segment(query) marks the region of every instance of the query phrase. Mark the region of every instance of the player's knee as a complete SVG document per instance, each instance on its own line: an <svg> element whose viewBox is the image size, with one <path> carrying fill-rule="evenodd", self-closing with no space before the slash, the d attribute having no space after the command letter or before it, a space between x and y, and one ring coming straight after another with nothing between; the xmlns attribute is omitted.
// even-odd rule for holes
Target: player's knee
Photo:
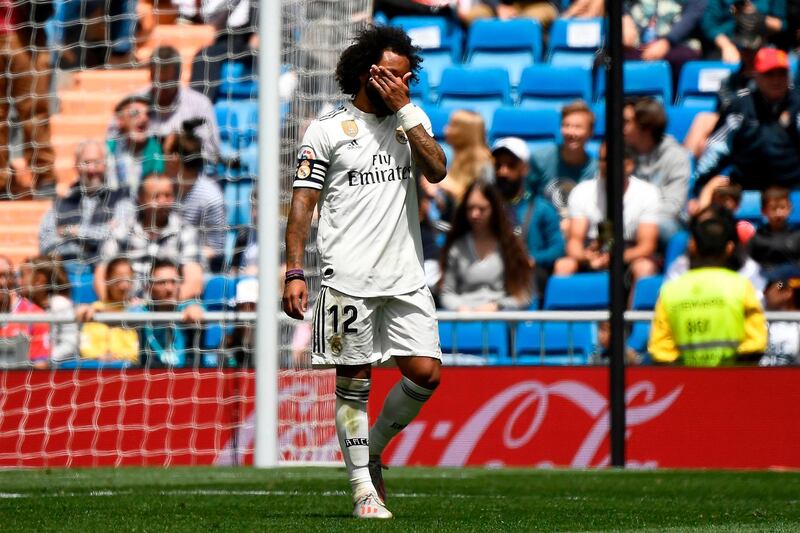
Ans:
<svg viewBox="0 0 800 533"><path fill-rule="evenodd" d="M440 365L436 362L416 368L414 372L408 378L416 384L426 389L433 390L437 388L440 382Z"/></svg>

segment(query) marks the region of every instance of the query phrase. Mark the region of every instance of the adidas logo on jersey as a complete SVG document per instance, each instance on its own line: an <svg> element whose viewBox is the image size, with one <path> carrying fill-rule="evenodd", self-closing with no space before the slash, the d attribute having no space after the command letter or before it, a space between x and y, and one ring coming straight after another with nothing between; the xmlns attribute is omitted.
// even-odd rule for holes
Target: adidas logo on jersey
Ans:
<svg viewBox="0 0 800 533"><path fill-rule="evenodd" d="M346 146L347 150L357 149L361 148L356 139L351 140Z"/></svg>

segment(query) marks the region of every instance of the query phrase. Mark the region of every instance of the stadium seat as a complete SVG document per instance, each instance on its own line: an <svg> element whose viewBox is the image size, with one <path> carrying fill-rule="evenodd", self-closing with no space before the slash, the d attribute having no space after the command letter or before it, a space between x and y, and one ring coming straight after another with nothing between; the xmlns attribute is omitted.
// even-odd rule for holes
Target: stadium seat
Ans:
<svg viewBox="0 0 800 533"><path fill-rule="evenodd" d="M239 182L237 190L237 199L238 215L236 219L236 225L241 226L247 226L252 223L251 214L251 199L253 191L253 182L248 180L244 180Z"/></svg>
<svg viewBox="0 0 800 533"><path fill-rule="evenodd" d="M417 82L409 84L409 95L412 102L418 106L422 107L430 102L430 88L428 78L428 74L426 70L422 69L417 74Z"/></svg>
<svg viewBox="0 0 800 533"><path fill-rule="evenodd" d="M426 114L430 119L434 138L438 141L444 141L444 129L449 120L452 110L440 108L438 107L428 106L423 109Z"/></svg>
<svg viewBox="0 0 800 533"><path fill-rule="evenodd" d="M624 63L623 73L624 85L624 92L626 96L650 96L657 99L667 106L672 103L672 79L669 63L663 61L628 61ZM595 90L598 102L604 101L606 88L605 69L597 69Z"/></svg>
<svg viewBox="0 0 800 533"><path fill-rule="evenodd" d="M542 32L541 25L534 19L522 18L508 20L488 19L475 21L470 28L467 41L467 57L465 63L475 67L499 67L504 68L508 71L511 84L515 86L519 85L523 69L532 64L541 61L542 51Z"/></svg>
<svg viewBox="0 0 800 533"><path fill-rule="evenodd" d="M258 90L258 85L253 75L248 66L243 63L234 61L228 61L222 64L221 75L221 82L217 96L217 100L232 100L257 98Z"/></svg>
<svg viewBox="0 0 800 533"><path fill-rule="evenodd" d="M738 70L740 66L718 61L689 61L683 65L679 78L677 92L676 104L685 107L703 110L713 110L716 106L716 97L722 83L734 72Z"/></svg>
<svg viewBox="0 0 800 533"><path fill-rule="evenodd" d="M73 268L66 268L68 277L71 287L71 294L74 305L83 304L91 304L98 300L93 284L94 277L91 268L87 266L80 266Z"/></svg>
<svg viewBox="0 0 800 533"><path fill-rule="evenodd" d="M666 108L668 120L666 132L674 137L680 143L682 143L699 109L688 107L673 107L671 106Z"/></svg>
<svg viewBox="0 0 800 533"><path fill-rule="evenodd" d="M640 279L633 289L632 302L631 306L632 310L653 310L657 301L659 292L664 280L662 276L653 276ZM650 330L650 322L634 322L632 326L631 332L627 340L627 345L639 353L646 353Z"/></svg>
<svg viewBox="0 0 800 533"><path fill-rule="evenodd" d="M549 280L546 288L543 309L548 310L591 310L606 309L609 305L609 281L608 272L598 272L596 273L581 273L568 276L552 276Z"/></svg>
<svg viewBox="0 0 800 533"><path fill-rule="evenodd" d="M594 129L592 137L586 146L586 149L589 154L594 157L598 157L600 145L604 139L605 135L606 115L605 102L592 104L592 110L595 117Z"/></svg>
<svg viewBox="0 0 800 533"><path fill-rule="evenodd" d="M235 289L237 281L234 277L219 275L209 276L205 284L203 294L203 301L205 308L209 311L220 311L228 309L232 302L235 296ZM223 338L225 330L225 325L221 322L207 322L203 337L203 347L206 349L214 349L218 348Z"/></svg>
<svg viewBox="0 0 800 533"><path fill-rule="evenodd" d="M54 368L61 369L120 369L132 367L133 363L129 361L108 361L93 359L86 359L76 358L52 363Z"/></svg>
<svg viewBox="0 0 800 533"><path fill-rule="evenodd" d="M491 127L494 111L501 106L511 104L508 74L504 69L496 68L482 68L450 67L443 72L441 82L438 89L439 95L438 106L452 109L460 108L473 110L482 116L488 131Z"/></svg>
<svg viewBox="0 0 800 533"><path fill-rule="evenodd" d="M523 365L584 365L588 363L589 357L596 343L596 324L584 322L525 322L518 325L516 332L516 363Z"/></svg>
<svg viewBox="0 0 800 533"><path fill-rule="evenodd" d="M549 57L548 62L553 65L564 66L578 66L591 69L594 65L597 50L602 46L604 35L604 24L602 18L580 19L564 19L560 18L555 20L550 29L549 38Z"/></svg>
<svg viewBox="0 0 800 533"><path fill-rule="evenodd" d="M443 71L449 67L460 63L462 54L462 46L463 34L461 29L444 17L428 16L400 16L392 18L390 24L401 28L408 34L415 45L421 48L421 55L423 59L423 67L428 73L430 87L435 88L439 85Z"/></svg>
<svg viewBox="0 0 800 533"><path fill-rule="evenodd" d="M674 261L679 257L684 254L685 250L686 250L689 238L689 233L686 231L679 231L670 238L665 251L664 264L664 271L666 272Z"/></svg>
<svg viewBox="0 0 800 533"><path fill-rule="evenodd" d="M491 142L503 137L513 136L525 140L532 151L544 145L549 145L557 142L560 135L560 116L558 112L552 109L524 109L509 107L502 107L495 111L490 132L490 138Z"/></svg>
<svg viewBox="0 0 800 533"><path fill-rule="evenodd" d="M236 226L236 222L238 219L238 181L229 181L224 184L223 195L225 204L226 216L226 222L229 227Z"/></svg>
<svg viewBox="0 0 800 533"><path fill-rule="evenodd" d="M508 328L505 322L451 322L439 321L439 332L441 348L443 353L461 353L485 356L490 363L508 362Z"/></svg>
<svg viewBox="0 0 800 533"><path fill-rule="evenodd" d="M222 142L229 144L234 151L240 150L250 145L256 140L258 133L258 105L256 101L242 100L244 101L220 101L214 105Z"/></svg>
<svg viewBox="0 0 800 533"><path fill-rule="evenodd" d="M738 220L745 220L759 226L763 221L763 216L761 212L761 192L756 190L745 190L742 194L741 204L735 214L735 218Z"/></svg>
<svg viewBox="0 0 800 533"><path fill-rule="evenodd" d="M790 191L790 201L792 204L792 209L789 216L788 221L789 226L797 227L800 223L800 191Z"/></svg>
<svg viewBox="0 0 800 533"><path fill-rule="evenodd" d="M517 90L519 106L523 108L544 109L554 109L558 111L566 104L577 99L582 99L590 103L592 94L591 81L591 70L581 67L561 67L546 64L529 66L522 73L522 77Z"/></svg>

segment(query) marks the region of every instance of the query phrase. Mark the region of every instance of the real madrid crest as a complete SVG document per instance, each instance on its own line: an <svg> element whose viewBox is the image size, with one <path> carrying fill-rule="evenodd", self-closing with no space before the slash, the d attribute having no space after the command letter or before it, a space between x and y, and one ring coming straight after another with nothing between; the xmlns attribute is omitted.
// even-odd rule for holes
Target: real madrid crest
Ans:
<svg viewBox="0 0 800 533"><path fill-rule="evenodd" d="M401 127L397 127L395 134L396 141L402 144L406 144L408 143L408 139L405 133Z"/></svg>
<svg viewBox="0 0 800 533"><path fill-rule="evenodd" d="M352 120L341 121L341 126L344 133L351 137L355 137L358 133L358 128L356 122Z"/></svg>

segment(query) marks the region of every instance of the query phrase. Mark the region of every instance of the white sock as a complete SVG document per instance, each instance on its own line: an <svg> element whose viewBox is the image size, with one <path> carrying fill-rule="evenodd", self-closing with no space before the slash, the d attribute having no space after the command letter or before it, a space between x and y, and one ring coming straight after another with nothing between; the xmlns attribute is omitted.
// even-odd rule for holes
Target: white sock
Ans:
<svg viewBox="0 0 800 533"><path fill-rule="evenodd" d="M347 470L355 498L368 491L375 492L367 466L369 460L368 427L367 401L370 389L370 380L344 377L336 377L336 404L335 423L338 437Z"/></svg>
<svg viewBox="0 0 800 533"><path fill-rule="evenodd" d="M381 413L369 432L369 456L374 457L379 457L392 438L405 428L417 415L426 401L430 398L434 391L420 386L404 376L391 390L385 400Z"/></svg>

